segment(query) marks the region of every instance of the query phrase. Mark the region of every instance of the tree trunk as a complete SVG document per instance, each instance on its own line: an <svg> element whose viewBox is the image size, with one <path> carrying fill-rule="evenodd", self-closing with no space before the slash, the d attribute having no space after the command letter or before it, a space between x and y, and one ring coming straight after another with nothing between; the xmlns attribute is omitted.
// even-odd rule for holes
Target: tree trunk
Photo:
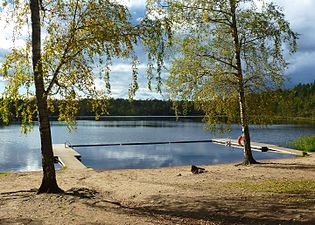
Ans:
<svg viewBox="0 0 315 225"><path fill-rule="evenodd" d="M39 0L30 0L31 17L32 25L32 53L33 69L36 94L37 105L38 109L40 137L41 141L42 164L43 170L43 177L41 185L37 193L59 193L63 191L58 187L56 179L56 175L54 165L54 159L52 147L51 133L49 120L49 116L47 104L47 97L45 94L42 65L41 58L41 32L40 15L40 11Z"/></svg>
<svg viewBox="0 0 315 225"><path fill-rule="evenodd" d="M250 134L249 129L246 112L245 98L244 91L240 91L239 94L239 101L240 113L240 117L242 128L242 132L244 136L244 159L243 164L246 165L255 164L257 163L252 154L250 142ZM242 88L239 89L243 89L243 85L242 84Z"/></svg>
<svg viewBox="0 0 315 225"><path fill-rule="evenodd" d="M232 22L231 26L232 32L232 36L234 40L235 56L237 69L238 87L239 97L240 119L242 127L242 131L244 136L244 159L243 164L248 165L257 163L253 157L251 149L250 140L250 135L249 131L247 114L244 87L243 75L241 57L240 44L238 35L238 31L236 17L236 1L234 0L230 0L230 6L232 18Z"/></svg>

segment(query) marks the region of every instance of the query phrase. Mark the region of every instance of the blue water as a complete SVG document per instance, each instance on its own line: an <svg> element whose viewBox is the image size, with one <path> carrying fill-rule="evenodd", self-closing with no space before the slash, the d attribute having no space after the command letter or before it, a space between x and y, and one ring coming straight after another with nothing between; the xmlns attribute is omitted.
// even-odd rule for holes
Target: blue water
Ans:
<svg viewBox="0 0 315 225"><path fill-rule="evenodd" d="M231 148L211 143L194 143L192 144L178 144L156 145L134 146L124 146L81 148L75 148L81 155L82 162L88 166L97 169L144 168L150 168L170 166L198 164L212 164L242 161L243 155L239 149ZM212 134L204 130L204 124L197 122L184 122L156 120L157 121L78 121L77 129L69 132L66 126L57 122L52 122L53 143L89 144L106 143L165 141L192 140L198 140L210 138L237 138L240 133L240 127L236 126L232 126L231 132L227 134ZM39 134L37 124L34 128L28 135L20 134L20 125L12 125L0 128L0 171L32 171L41 169L41 163ZM285 125L272 125L267 127L251 126L251 137L253 141L275 144L282 146L287 146L290 141L300 136L315 134L315 125L308 125L289 124ZM292 157L283 154L254 152L255 159L261 159Z"/></svg>

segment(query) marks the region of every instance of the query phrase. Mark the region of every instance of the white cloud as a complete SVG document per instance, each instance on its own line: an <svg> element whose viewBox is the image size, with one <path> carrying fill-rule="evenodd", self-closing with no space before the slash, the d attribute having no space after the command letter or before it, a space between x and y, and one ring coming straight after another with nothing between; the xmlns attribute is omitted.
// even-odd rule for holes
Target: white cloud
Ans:
<svg viewBox="0 0 315 225"><path fill-rule="evenodd" d="M141 87L141 89L140 87L136 94L135 99L163 99L163 95L162 95L155 90L153 89L152 91L148 90L149 89L145 87Z"/></svg>
<svg viewBox="0 0 315 225"><path fill-rule="evenodd" d="M111 72L115 72L124 73L128 72L131 73L132 68L131 64L127 64L117 63L118 64L111 65L110 68ZM139 71L142 70L146 69L146 65L144 64L139 64L137 67Z"/></svg>
<svg viewBox="0 0 315 225"><path fill-rule="evenodd" d="M3 93L5 89L5 82L1 81L0 82L0 98L1 98Z"/></svg>
<svg viewBox="0 0 315 225"><path fill-rule="evenodd" d="M111 89L111 97L116 98L128 98L128 91L132 78L131 65L126 63L127 64L121 63L117 63L111 67L110 79ZM148 83L146 73L146 64L142 64L138 65L139 72L138 79L139 90L136 93L135 99L151 99L156 98L160 99L163 97L155 91L155 79L152 80L152 92L148 88ZM95 84L98 89L104 88L105 82L99 79L96 79ZM165 74L162 75L165 77Z"/></svg>
<svg viewBox="0 0 315 225"><path fill-rule="evenodd" d="M13 47L21 47L25 46L26 42L26 36L28 36L29 30L28 31L28 26L26 25L21 28L21 35L17 36L16 34L15 39L13 42L14 27L15 25L13 21L6 17L8 17L8 16L6 12L0 11L0 27L2 28L0 36L0 49L3 49L8 50Z"/></svg>
<svg viewBox="0 0 315 225"><path fill-rule="evenodd" d="M3 49L8 50L13 47L24 47L26 44L25 40L21 39L14 40L16 41L14 42L13 43L12 39L6 37L0 36L0 49Z"/></svg>
<svg viewBox="0 0 315 225"><path fill-rule="evenodd" d="M118 0L116 1L127 6L128 7L133 8L144 7L146 2L146 0Z"/></svg>
<svg viewBox="0 0 315 225"><path fill-rule="evenodd" d="M254 1L258 9L261 9L264 3L265 2L260 0L256 0Z"/></svg>
<svg viewBox="0 0 315 225"><path fill-rule="evenodd" d="M292 24L294 26L299 27L297 26L302 26L306 23L312 23L314 22L315 14L314 15L315 1L313 0L289 0L291 1L285 0L277 0L273 1L275 2L284 9L284 12L287 18Z"/></svg>
<svg viewBox="0 0 315 225"><path fill-rule="evenodd" d="M102 90L104 88L105 84L106 83L102 80L100 79L95 79L94 82L95 88L98 90Z"/></svg>

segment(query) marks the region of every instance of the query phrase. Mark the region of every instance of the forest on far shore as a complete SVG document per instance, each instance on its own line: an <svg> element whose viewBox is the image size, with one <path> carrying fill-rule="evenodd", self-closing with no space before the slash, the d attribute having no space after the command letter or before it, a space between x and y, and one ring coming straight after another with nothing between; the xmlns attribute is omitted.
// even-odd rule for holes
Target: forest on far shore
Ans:
<svg viewBox="0 0 315 225"><path fill-rule="evenodd" d="M271 116L277 120L295 120L298 118L303 118L311 120L315 120L315 82L308 84L300 84L293 88L292 89L271 91L247 95L251 108L256 107L263 104L263 107L267 107L268 115L266 116ZM172 101L167 100L156 100L158 99L142 100L114 99L110 99L108 105L108 116L174 116L175 112ZM203 116L203 112L195 108L192 102L181 102L178 104L179 108L179 115L192 116ZM79 102L80 107L77 115L78 119L86 117L91 117L92 119L95 115L92 111L88 99L84 99ZM50 116L53 121L58 117L58 100L54 102L55 106L55 110ZM11 121L15 122L21 120L13 114L15 105L11 105L12 109ZM3 124L2 117L0 117L0 124ZM238 114L237 108L234 115ZM259 111L255 112L259 117ZM35 115L33 120L36 120Z"/></svg>
<svg viewBox="0 0 315 225"><path fill-rule="evenodd" d="M272 115L276 117L289 118L296 117L311 118L315 118L315 82L308 84L300 84L293 88L292 89L271 91L254 94L250 94L248 97L248 101L251 105L251 107L255 107L255 104L264 104L268 109L268 115ZM167 100L159 100L155 99L147 100L133 100L131 101L127 99L112 99L109 101L108 110L109 116L174 116L175 112L172 101ZM179 115L196 116L202 116L203 112L195 108L192 102L182 102L178 104L179 108ZM80 103L80 109L77 116L94 116L89 107L88 100L82 100ZM52 116L59 116L57 111L52 114ZM235 114L238 114L238 110L236 106Z"/></svg>

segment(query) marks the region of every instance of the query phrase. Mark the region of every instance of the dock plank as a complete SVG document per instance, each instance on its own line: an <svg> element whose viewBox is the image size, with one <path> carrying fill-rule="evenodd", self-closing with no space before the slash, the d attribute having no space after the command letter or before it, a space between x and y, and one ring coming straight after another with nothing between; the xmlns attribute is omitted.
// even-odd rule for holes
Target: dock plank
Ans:
<svg viewBox="0 0 315 225"><path fill-rule="evenodd" d="M288 148L266 143L252 142L251 141L251 145L252 149L261 150L262 150L263 147L267 147L269 152L270 151L281 153L290 154L300 156L304 156L308 154L309 153L302 152L304 151ZM228 145L226 144L230 142L231 146L239 148L244 148L238 144L236 139L212 139L213 143Z"/></svg>
<svg viewBox="0 0 315 225"><path fill-rule="evenodd" d="M86 169L88 168L79 160L81 156L78 152L76 152L73 148L67 147L63 144L54 144L53 147L54 158L55 156L55 159L56 157L63 167L67 167L67 169L73 169L77 170Z"/></svg>

